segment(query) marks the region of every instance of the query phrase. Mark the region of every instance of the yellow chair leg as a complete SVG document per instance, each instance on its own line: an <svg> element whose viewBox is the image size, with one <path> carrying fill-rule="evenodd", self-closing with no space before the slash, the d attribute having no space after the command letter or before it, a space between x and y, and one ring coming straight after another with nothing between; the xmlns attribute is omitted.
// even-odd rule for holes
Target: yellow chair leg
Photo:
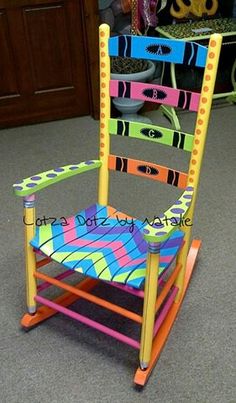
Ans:
<svg viewBox="0 0 236 403"><path fill-rule="evenodd" d="M153 336L154 325L155 317L155 307L157 295L157 282L158 278L159 256L159 249L150 248L149 250L147 262L147 269L145 281L144 299L143 314L142 329L141 334L140 357L140 366L143 370L147 369L150 361L152 348Z"/></svg>
<svg viewBox="0 0 236 403"><path fill-rule="evenodd" d="M33 196L25 197L24 200L24 213L25 235L25 248L26 270L26 300L28 312L33 315L36 311L36 303L34 299L37 293L37 283L34 274L36 270L36 259L35 254L32 247L31 248L30 242L33 238L35 233L35 211L34 202L35 198L33 194Z"/></svg>

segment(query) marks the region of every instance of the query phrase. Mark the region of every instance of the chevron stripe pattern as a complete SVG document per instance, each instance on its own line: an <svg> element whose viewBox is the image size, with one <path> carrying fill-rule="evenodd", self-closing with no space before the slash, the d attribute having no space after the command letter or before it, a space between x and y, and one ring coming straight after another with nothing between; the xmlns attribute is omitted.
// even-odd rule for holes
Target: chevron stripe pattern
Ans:
<svg viewBox="0 0 236 403"><path fill-rule="evenodd" d="M33 247L41 251L45 255L50 257L55 261L62 264L67 268L78 272L88 276L106 281L112 281L124 284L140 289L143 285L145 277L147 250L147 243L143 238L143 234L142 230L146 223L126 215L109 206L104 206L95 204L79 212L78 214L67 219L67 223L55 222L55 223L37 227L35 236L31 243ZM160 258L159 275L168 268L183 242L183 232L177 229L168 241L161 248Z"/></svg>

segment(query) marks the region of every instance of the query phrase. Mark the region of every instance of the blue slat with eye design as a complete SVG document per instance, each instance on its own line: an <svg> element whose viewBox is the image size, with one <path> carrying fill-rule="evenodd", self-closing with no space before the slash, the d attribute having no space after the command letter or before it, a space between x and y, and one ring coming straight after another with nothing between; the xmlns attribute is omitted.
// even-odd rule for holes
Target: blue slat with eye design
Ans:
<svg viewBox="0 0 236 403"><path fill-rule="evenodd" d="M128 57L153 60L154 61L171 62L177 64L184 64L193 67L205 67L207 52L207 48L194 42L186 42L182 40L173 40L164 38L139 36L121 35L122 36L112 37L109 40L109 56L115 56Z"/></svg>

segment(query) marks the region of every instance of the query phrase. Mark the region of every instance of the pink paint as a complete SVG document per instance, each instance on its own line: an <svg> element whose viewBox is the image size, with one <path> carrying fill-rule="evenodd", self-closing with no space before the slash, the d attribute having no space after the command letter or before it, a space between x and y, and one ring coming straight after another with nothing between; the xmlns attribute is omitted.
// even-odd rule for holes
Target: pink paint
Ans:
<svg viewBox="0 0 236 403"><path fill-rule="evenodd" d="M173 256L161 256L160 259L160 263L169 263L173 258Z"/></svg>
<svg viewBox="0 0 236 403"><path fill-rule="evenodd" d="M159 85L142 83L138 82L130 82L130 97L128 98L139 100L148 101L161 104L166 104L174 107L178 107L192 111L197 111L198 109L200 98L200 94L192 92ZM127 90L127 83L122 81L114 80L110 80L110 95L116 97L124 97ZM181 104L180 103L180 91L182 91ZM188 93L191 98L190 100L187 96Z"/></svg>
<svg viewBox="0 0 236 403"><path fill-rule="evenodd" d="M68 270L64 272L59 274L60 275L55 276L54 278L58 280L62 280L72 275L73 274L75 274L75 271L73 270ZM47 282L44 282L40 284L37 288L38 292L40 292L50 287L51 286L53 285Z"/></svg>
<svg viewBox="0 0 236 403"><path fill-rule="evenodd" d="M128 286L119 284L114 282L109 283L109 282L106 283L113 287L121 290L135 296L143 298L144 296L144 291L136 289L133 288Z"/></svg>
<svg viewBox="0 0 236 403"><path fill-rule="evenodd" d="M31 194L33 195L26 196L24 197L24 201L29 201L34 202L35 200L35 194Z"/></svg>
<svg viewBox="0 0 236 403"><path fill-rule="evenodd" d="M124 335L114 330L110 329L110 328L92 320L69 309L58 304L45 298L40 296L36 296L35 301L49 307L50 308L54 310L62 313L82 323L87 325L120 341L131 346L132 347L136 349L140 349L140 344L139 342Z"/></svg>
<svg viewBox="0 0 236 403"><path fill-rule="evenodd" d="M164 305L160 313L158 313L157 319L155 323L154 330L154 336L156 335L159 329L170 309L174 301L176 295L178 291L178 287L174 286L171 291L170 295Z"/></svg>
<svg viewBox="0 0 236 403"><path fill-rule="evenodd" d="M66 229L63 234L64 236L65 243L68 243L72 240L70 239L75 239L77 237L76 228L75 217L73 216L68 219L67 218L68 227L67 225Z"/></svg>

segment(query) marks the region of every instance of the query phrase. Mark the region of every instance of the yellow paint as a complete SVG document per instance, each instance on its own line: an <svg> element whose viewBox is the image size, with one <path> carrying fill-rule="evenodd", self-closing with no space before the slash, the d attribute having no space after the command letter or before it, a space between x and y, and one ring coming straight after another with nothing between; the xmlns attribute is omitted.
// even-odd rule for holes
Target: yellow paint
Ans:
<svg viewBox="0 0 236 403"><path fill-rule="evenodd" d="M193 218L200 175L207 133L209 122L216 77L222 41L222 36L219 34L214 34L210 36L207 59L205 67L200 100L196 121L194 137L194 143L190 161L188 176L188 186L194 186L194 192L191 205L185 217L189 218L191 223L193 223ZM179 291L174 301L179 301L183 290L183 286L187 256L190 244L191 232L191 227L185 227L183 229L185 233L185 244L184 246L178 255L176 262L182 264L182 268L178 276L175 284L179 287Z"/></svg>
<svg viewBox="0 0 236 403"><path fill-rule="evenodd" d="M109 178L108 161L108 156L110 152L110 141L109 128L110 110L111 104L109 92L110 72L110 59L108 51L108 43L110 35L110 27L106 24L102 24L99 28L99 42L100 64L100 160L102 161L102 165L99 172L99 181L98 202L103 205L108 205Z"/></svg>
<svg viewBox="0 0 236 403"><path fill-rule="evenodd" d="M212 2L211 7L207 7L206 2L207 4L207 0L190 0L189 5L187 5L182 1L184 0L176 0L176 3L177 7L174 7L174 4L171 5L170 12L173 17L178 18L183 18L187 17L191 14L197 17L201 17L205 15L211 16L215 14L218 8L218 0L212 0Z"/></svg>
<svg viewBox="0 0 236 403"><path fill-rule="evenodd" d="M158 267L159 269L159 254L148 253L147 264L147 269L146 274L144 296L143 317L141 337L140 356L140 360L141 368L147 368L150 360L152 348L153 335L155 316L155 307L157 295Z"/></svg>
<svg viewBox="0 0 236 403"><path fill-rule="evenodd" d="M36 280L34 276L34 272L36 271L36 258L32 248L29 242L33 239L35 231L35 225L25 225L25 245L26 267L26 291L27 307L30 314L36 312L36 304L34 298L37 293L37 285ZM30 223L35 223L35 208L34 207L30 208L25 208L24 211L25 218L25 222Z"/></svg>

